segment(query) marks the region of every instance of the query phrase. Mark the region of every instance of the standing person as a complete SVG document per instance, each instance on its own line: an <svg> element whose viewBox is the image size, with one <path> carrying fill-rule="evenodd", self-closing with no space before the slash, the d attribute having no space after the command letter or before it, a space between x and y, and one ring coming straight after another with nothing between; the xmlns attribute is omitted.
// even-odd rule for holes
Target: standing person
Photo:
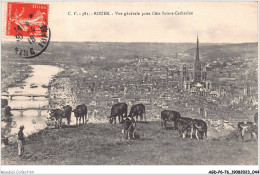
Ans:
<svg viewBox="0 0 260 175"><path fill-rule="evenodd" d="M18 133L18 141L17 139L18 147L18 155L21 156L22 156L24 152L24 149L25 139L23 131L24 127L23 125L18 129L20 129Z"/></svg>

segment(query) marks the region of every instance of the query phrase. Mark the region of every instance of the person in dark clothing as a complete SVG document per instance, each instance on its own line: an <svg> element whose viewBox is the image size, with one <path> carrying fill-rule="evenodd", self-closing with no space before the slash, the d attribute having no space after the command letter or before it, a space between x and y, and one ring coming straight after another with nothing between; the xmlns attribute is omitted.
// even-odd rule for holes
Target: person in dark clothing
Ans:
<svg viewBox="0 0 260 175"><path fill-rule="evenodd" d="M21 128L20 129L18 133L18 141L17 139L18 147L18 155L21 156L22 156L24 152L24 149L25 139L23 131L24 127L23 125L19 127Z"/></svg>

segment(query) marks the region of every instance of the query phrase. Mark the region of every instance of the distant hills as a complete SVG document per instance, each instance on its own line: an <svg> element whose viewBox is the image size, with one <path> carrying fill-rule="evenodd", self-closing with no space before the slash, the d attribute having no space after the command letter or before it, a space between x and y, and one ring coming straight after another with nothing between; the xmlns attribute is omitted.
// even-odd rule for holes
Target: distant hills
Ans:
<svg viewBox="0 0 260 175"><path fill-rule="evenodd" d="M196 51L196 43L126 43L104 42L50 42L50 43L45 53L36 58L26 61L41 62L70 62L83 65L92 62L97 62L95 61L106 63L119 63L119 60L138 58L144 57L148 58L151 57L155 57L160 58L169 57L187 60L194 60L195 55ZM201 59L208 62L217 58L238 57L242 57L246 58L251 57L257 57L257 43L226 44L200 43L200 55ZM20 58L14 54L14 47L13 43L2 43L2 58L3 62L6 58L13 60Z"/></svg>

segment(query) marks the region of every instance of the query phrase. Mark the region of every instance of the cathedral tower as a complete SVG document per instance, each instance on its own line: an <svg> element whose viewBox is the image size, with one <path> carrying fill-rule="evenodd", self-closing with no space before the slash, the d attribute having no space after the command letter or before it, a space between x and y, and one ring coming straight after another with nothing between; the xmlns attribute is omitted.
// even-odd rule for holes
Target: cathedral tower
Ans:
<svg viewBox="0 0 260 175"><path fill-rule="evenodd" d="M197 35L197 44L196 55L194 67L194 81L195 83L200 82L201 82L201 65L199 57L199 40Z"/></svg>

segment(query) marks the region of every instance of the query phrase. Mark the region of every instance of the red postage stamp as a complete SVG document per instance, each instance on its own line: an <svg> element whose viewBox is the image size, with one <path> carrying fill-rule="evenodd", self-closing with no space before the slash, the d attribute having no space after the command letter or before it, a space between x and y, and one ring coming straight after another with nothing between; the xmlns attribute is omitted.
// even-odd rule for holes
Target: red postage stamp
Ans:
<svg viewBox="0 0 260 175"><path fill-rule="evenodd" d="M32 36L36 38L39 37L47 37L47 31L48 15L48 11L49 5L47 4L26 3L12 2L8 2L7 11L7 20L6 35L9 36L26 37L30 37Z"/></svg>
<svg viewBox="0 0 260 175"><path fill-rule="evenodd" d="M48 25L48 17L49 5L47 4L29 3L11 2L7 2L7 15L6 36L13 36L16 41L17 41L14 47L14 50L16 54L24 58L32 58L38 56L45 51L48 46L50 41L51 35L50 29Z"/></svg>

